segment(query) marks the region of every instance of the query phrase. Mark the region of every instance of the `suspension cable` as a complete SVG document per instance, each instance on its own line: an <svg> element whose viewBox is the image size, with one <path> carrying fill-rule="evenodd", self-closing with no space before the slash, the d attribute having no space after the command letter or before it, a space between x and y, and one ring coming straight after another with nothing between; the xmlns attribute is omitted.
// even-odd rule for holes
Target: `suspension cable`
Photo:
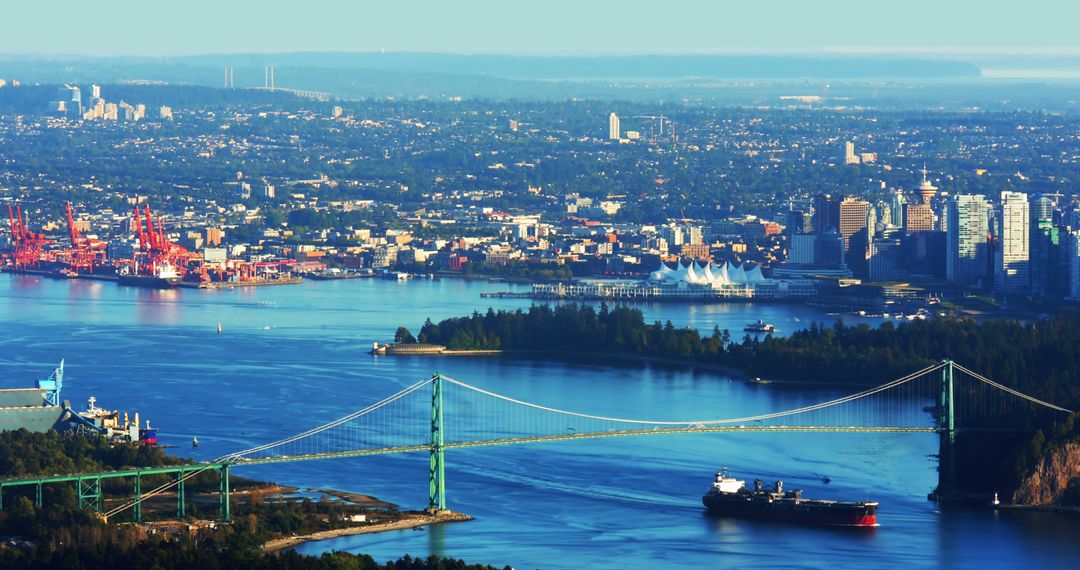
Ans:
<svg viewBox="0 0 1080 570"><path fill-rule="evenodd" d="M993 387L1023 399L1028 401L1054 410L1069 413L1073 413L1073 411L1042 400L1038 399L996 382L986 377L972 371L958 364L953 363L954 367L987 384Z"/></svg>
<svg viewBox="0 0 1080 570"><path fill-rule="evenodd" d="M943 367L945 363L938 363L877 387L822 403L784 411L738 418L703 420L661 421L618 418L579 413L526 402L476 387L443 375L443 380L482 394L527 407L580 418L631 424L660 425L712 425L750 422L789 416L822 409L867 397L893 388L911 381L917 377L937 370Z"/></svg>

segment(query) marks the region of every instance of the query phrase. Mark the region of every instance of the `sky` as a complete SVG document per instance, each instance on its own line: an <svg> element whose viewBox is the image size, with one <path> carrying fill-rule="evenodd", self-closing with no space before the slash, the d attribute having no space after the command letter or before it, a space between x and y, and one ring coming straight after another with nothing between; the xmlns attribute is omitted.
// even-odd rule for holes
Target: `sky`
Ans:
<svg viewBox="0 0 1080 570"><path fill-rule="evenodd" d="M676 53L837 51L842 52L980 52L987 51L1080 53L1080 2L1069 0L1024 0L1020 2L995 2L991 0L557 0L261 0L108 0L98 3L82 0L4 1L0 54L126 55L159 56L215 53L317 51L403 51L530 54Z"/></svg>

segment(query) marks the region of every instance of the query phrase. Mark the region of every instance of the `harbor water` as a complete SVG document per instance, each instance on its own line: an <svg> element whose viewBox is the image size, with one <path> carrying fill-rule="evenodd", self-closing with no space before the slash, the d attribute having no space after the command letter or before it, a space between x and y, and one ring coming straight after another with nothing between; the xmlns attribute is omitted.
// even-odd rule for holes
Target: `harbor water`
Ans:
<svg viewBox="0 0 1080 570"><path fill-rule="evenodd" d="M1080 522L1060 515L939 508L925 498L936 482L937 440L933 434L854 434L747 433L615 438L447 451L447 493L450 508L476 517L474 521L303 544L298 551L312 554L332 550L368 553L379 560L433 554L516 568L845 567L1058 568L1080 559ZM507 357L373 357L367 354L373 340L388 341L400 324L416 333L423 322L494 308L528 307L527 299L481 299L479 293L508 286L456 280L395 282L373 279L315 282L271 288L158 291L121 287L113 283L1 275L0 288L0 388L25 387L66 359L64 397L80 410L91 395L108 408L137 411L160 429L159 441L176 453L204 460L298 433L364 407L437 371L483 388L553 407L628 418L670 419L731 417L747 409L784 409L836 397L838 389L753 385L708 370L611 362L603 359L564 361ZM808 497L880 501L878 529L829 529L705 517L699 499L721 466L744 479L784 480L786 488L803 488ZM237 468L235 474L306 488L330 488L373 495L410 509L427 506L427 454L408 454ZM715 325L739 338L745 325L760 318L785 332L838 318L817 308L778 304L692 304L642 305L647 318L711 331Z"/></svg>

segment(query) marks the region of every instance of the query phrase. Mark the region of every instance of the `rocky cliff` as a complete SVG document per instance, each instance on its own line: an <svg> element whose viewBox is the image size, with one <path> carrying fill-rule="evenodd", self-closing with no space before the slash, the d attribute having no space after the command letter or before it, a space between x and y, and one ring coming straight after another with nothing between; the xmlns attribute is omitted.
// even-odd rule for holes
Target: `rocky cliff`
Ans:
<svg viewBox="0 0 1080 570"><path fill-rule="evenodd" d="M1033 470L1025 476L1012 498L1013 503L1019 505L1046 505L1072 503L1080 490L1080 443L1068 443L1045 454Z"/></svg>

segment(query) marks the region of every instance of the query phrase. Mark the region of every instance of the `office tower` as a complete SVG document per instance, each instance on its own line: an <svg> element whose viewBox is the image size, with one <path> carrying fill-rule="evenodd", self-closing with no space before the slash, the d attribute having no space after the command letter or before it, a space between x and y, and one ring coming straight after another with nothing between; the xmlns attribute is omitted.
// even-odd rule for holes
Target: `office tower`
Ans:
<svg viewBox="0 0 1080 570"><path fill-rule="evenodd" d="M900 262L903 254L902 241L896 231L873 237L871 241L869 255L869 278L874 281L883 281L892 280L902 277Z"/></svg>
<svg viewBox="0 0 1080 570"><path fill-rule="evenodd" d="M674 247L683 245L685 243L685 237L683 229L681 226L673 225L674 226L665 227L661 232L661 237L668 243L669 247Z"/></svg>
<svg viewBox="0 0 1080 570"><path fill-rule="evenodd" d="M1018 192L1002 191L998 211L998 242L995 255L994 289L1000 293L1015 294L1027 294L1030 289L1030 261L1029 257L1030 223L1028 198L1026 194Z"/></svg>
<svg viewBox="0 0 1080 570"><path fill-rule="evenodd" d="M904 227L904 214L907 201L902 191L898 189L891 197L890 203L891 217L891 226L899 228Z"/></svg>
<svg viewBox="0 0 1080 570"><path fill-rule="evenodd" d="M702 230L701 226L687 225L684 228L684 235L686 238L686 243L692 245L701 245L704 243Z"/></svg>
<svg viewBox="0 0 1080 570"><path fill-rule="evenodd" d="M91 87L91 95L92 99L101 99L101 90L99 85L93 84Z"/></svg>
<svg viewBox="0 0 1080 570"><path fill-rule="evenodd" d="M869 237L868 219L870 214L870 206L868 202L851 197L847 197L839 203L839 233L843 241L845 254L844 259L848 266L858 275L865 275L867 270L866 264L868 251Z"/></svg>
<svg viewBox="0 0 1080 570"><path fill-rule="evenodd" d="M847 141L845 144L845 164L851 165L860 163L860 158L855 152L855 144L851 141Z"/></svg>
<svg viewBox="0 0 1080 570"><path fill-rule="evenodd" d="M786 224L789 235L802 234L808 234L813 233L813 218L812 214L804 210L795 209L788 212Z"/></svg>
<svg viewBox="0 0 1080 570"><path fill-rule="evenodd" d="M73 112L76 118L82 118L83 110L81 91L78 87L69 87L71 93L69 110Z"/></svg>
<svg viewBox="0 0 1080 570"><path fill-rule="evenodd" d="M790 236L791 243L787 262L794 264L804 264L808 265L816 263L816 241L818 236L814 234L798 233Z"/></svg>
<svg viewBox="0 0 1080 570"><path fill-rule="evenodd" d="M877 204L876 209L878 213L878 217L875 221L875 230L879 227L883 229L892 226L892 209L889 203L885 201L879 201Z"/></svg>
<svg viewBox="0 0 1080 570"><path fill-rule="evenodd" d="M1065 245L1064 254L1067 277L1067 290L1066 295L1069 299L1076 300L1080 300L1080 230L1073 230L1066 235L1064 241Z"/></svg>
<svg viewBox="0 0 1080 570"><path fill-rule="evenodd" d="M1037 225L1037 223L1042 221L1049 222L1053 221L1054 204L1053 200L1047 197L1039 195L1033 198L1031 202L1031 214L1033 225Z"/></svg>
<svg viewBox="0 0 1080 570"><path fill-rule="evenodd" d="M162 106L159 110L159 118L163 120L173 120L173 113L171 107L166 106Z"/></svg>
<svg viewBox="0 0 1080 570"><path fill-rule="evenodd" d="M614 140L619 140L621 137L620 118L613 112L609 116L609 139Z"/></svg>
<svg viewBox="0 0 1080 570"><path fill-rule="evenodd" d="M276 191L275 186L267 183L264 188L264 197L269 198L276 198Z"/></svg>
<svg viewBox="0 0 1080 570"><path fill-rule="evenodd" d="M813 204L813 225L814 233L823 234L830 228L838 231L839 227L840 210L839 206L843 196L839 196L835 199L828 195L820 194L814 197Z"/></svg>
<svg viewBox="0 0 1080 570"><path fill-rule="evenodd" d="M1032 293L1037 296L1055 296L1066 293L1067 281L1061 273L1066 269L1062 264L1062 251L1063 242L1060 228L1054 225L1055 202L1048 197L1039 195L1032 198L1030 202L1030 233L1029 251L1030 261L1029 266Z"/></svg>
<svg viewBox="0 0 1080 570"><path fill-rule="evenodd" d="M988 273L989 259L988 229L989 231L988 203L982 195L957 195L952 198L947 217L947 242L946 277L951 281L967 285L974 285Z"/></svg>

